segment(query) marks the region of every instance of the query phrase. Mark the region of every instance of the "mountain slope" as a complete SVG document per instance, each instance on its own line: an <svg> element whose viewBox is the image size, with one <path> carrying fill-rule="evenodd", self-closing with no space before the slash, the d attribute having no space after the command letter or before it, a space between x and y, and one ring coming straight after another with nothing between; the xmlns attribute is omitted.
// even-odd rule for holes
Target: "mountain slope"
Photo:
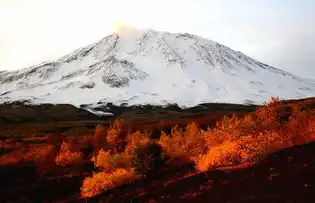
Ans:
<svg viewBox="0 0 315 203"><path fill-rule="evenodd" d="M39 65L13 72L0 71L0 102L5 102L19 100L27 100L33 103L68 103L77 106L89 103L91 108L103 103L111 102L117 105L125 103L129 105L144 104L157 104L162 105L170 103L176 103L182 106L193 106L200 103L211 102L242 103L252 103L259 104L273 96L277 96L287 99L310 97L315 95L315 81L298 77L294 75L259 62L239 52L234 51L220 44L197 36L186 34L175 34L150 30L146 31L133 31L126 34L111 34L98 42L69 54L55 61L47 62Z"/></svg>

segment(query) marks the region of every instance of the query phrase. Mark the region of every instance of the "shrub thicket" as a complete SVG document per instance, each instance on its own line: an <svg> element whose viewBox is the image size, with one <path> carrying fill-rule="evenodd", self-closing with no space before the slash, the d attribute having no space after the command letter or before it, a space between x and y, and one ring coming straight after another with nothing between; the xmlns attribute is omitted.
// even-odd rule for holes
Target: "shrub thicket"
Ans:
<svg viewBox="0 0 315 203"><path fill-rule="evenodd" d="M78 164L82 163L83 159L83 155L82 152L73 152L71 151L71 147L70 143L64 142L63 142L61 146L60 150L55 159L56 164L59 166L63 166L63 167L71 165Z"/></svg>
<svg viewBox="0 0 315 203"><path fill-rule="evenodd" d="M154 172L159 169L162 165L163 164L162 151L162 147L158 144L154 142L150 142L144 145L141 145L135 149L134 153L133 166L137 174L146 174Z"/></svg>

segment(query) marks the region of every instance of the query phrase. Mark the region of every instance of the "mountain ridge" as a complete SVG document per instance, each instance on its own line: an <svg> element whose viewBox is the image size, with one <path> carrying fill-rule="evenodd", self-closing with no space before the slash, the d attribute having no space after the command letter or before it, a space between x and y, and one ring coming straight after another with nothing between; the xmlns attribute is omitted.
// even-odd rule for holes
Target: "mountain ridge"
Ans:
<svg viewBox="0 0 315 203"><path fill-rule="evenodd" d="M285 99L296 99L314 96L315 88L315 81L298 77L290 73L257 61L238 51L237 52L221 44L198 36L185 33L178 33L160 32L152 30L145 31L135 31L123 34L114 33L86 47L81 48L56 60L45 62L35 66L12 72L0 71L0 103L21 100L28 100L33 103L67 103L77 106L87 104L91 107L95 107L100 103L113 103L117 105L125 103L130 105L141 104L164 105L176 103L184 107L194 106L200 103L215 102L260 104L272 96L278 96Z"/></svg>

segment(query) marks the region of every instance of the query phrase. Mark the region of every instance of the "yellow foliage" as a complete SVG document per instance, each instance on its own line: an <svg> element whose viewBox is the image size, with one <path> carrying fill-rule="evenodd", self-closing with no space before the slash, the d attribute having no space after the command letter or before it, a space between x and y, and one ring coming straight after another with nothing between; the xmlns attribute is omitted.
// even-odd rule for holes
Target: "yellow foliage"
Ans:
<svg viewBox="0 0 315 203"><path fill-rule="evenodd" d="M95 173L90 177L85 178L83 182L83 184L81 188L81 196L84 197L91 197L109 189L123 185L123 184L127 184L131 182L136 179L136 175L133 169L118 169L110 173L102 172Z"/></svg>

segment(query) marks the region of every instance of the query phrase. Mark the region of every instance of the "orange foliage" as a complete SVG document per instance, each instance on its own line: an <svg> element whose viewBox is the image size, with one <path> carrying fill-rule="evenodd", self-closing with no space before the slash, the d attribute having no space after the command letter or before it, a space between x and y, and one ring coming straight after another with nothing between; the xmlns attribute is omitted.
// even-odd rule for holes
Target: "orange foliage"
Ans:
<svg viewBox="0 0 315 203"><path fill-rule="evenodd" d="M148 143L150 140L149 136L146 134L141 133L140 131L135 131L137 132L133 133L132 134L127 136L127 144L125 148L125 151L126 155L133 155L134 152L137 147L142 146Z"/></svg>
<svg viewBox="0 0 315 203"><path fill-rule="evenodd" d="M55 165L54 159L55 159L56 154L57 150L55 146L53 145L47 145L38 149L36 154L34 158L34 161L36 165L37 171L39 174L43 175L49 172L54 169Z"/></svg>
<svg viewBox="0 0 315 203"><path fill-rule="evenodd" d="M159 143L171 158L181 158L189 162L194 159L198 156L205 153L207 149L204 138L201 133L199 128L196 123L192 123L188 125L187 125L184 131L176 127L173 128L170 135L166 135L166 133L162 132L159 142Z"/></svg>
<svg viewBox="0 0 315 203"><path fill-rule="evenodd" d="M250 135L239 137L239 139L233 140L228 140L211 148L206 155L200 156L196 163L196 169L201 171L205 171L211 168L223 167L230 166L234 166L239 164L254 163L260 160L266 156L282 148L291 146L279 133L270 131L271 132L265 131L267 132L260 133L256 135Z"/></svg>
<svg viewBox="0 0 315 203"><path fill-rule="evenodd" d="M279 103L280 99L279 97L271 97L269 101L265 102L264 101L264 106L269 107L275 106Z"/></svg>
<svg viewBox="0 0 315 203"><path fill-rule="evenodd" d="M233 141L239 138L239 137L254 133L256 133L260 130L257 124L253 119L253 115L246 115L246 116L242 118L235 116L237 115L233 115L230 117L223 117L222 120L218 121L215 128L209 128L209 129L205 131L201 131L202 134L209 149L210 149L214 146L221 144L226 141Z"/></svg>
<svg viewBox="0 0 315 203"><path fill-rule="evenodd" d="M279 101L275 97L272 102L256 110L255 115L249 114L242 118L234 116L230 117L224 117L221 121L217 122L216 128L210 129L202 132L209 149L208 153L199 157L196 161L196 169L203 171L212 168L249 163L254 163L262 159L266 156L278 150L300 144L304 144L315 140L314 127L315 122L308 113L298 111L290 112L292 115L285 120L286 114L281 114L283 110L274 104Z"/></svg>
<svg viewBox="0 0 315 203"><path fill-rule="evenodd" d="M3 165L15 165L21 163L23 160L23 154L20 150L16 150L5 154L0 157L0 166Z"/></svg>
<svg viewBox="0 0 315 203"><path fill-rule="evenodd" d="M314 118L310 119L308 123L307 131L311 137L315 139L315 115Z"/></svg>
<svg viewBox="0 0 315 203"><path fill-rule="evenodd" d="M106 132L105 128L101 125L97 125L94 132L92 142L93 147L96 149L104 148L106 145Z"/></svg>
<svg viewBox="0 0 315 203"><path fill-rule="evenodd" d="M187 163L195 163L196 170L201 171L205 171L212 168L231 167L256 163L275 151L298 144L303 144L315 140L315 117L311 115L300 106L293 108L293 107L279 101L279 98L273 97L270 101L255 111L244 116L224 116L221 120L217 121L215 127L202 130L195 122L185 125L185 128L180 128L178 124L172 128L169 135L162 131L158 142L162 147L165 153L171 158L169 163L173 164L172 160ZM106 132L103 128L97 128L94 134L94 146L101 148L96 156L92 159L96 167L103 171L85 180L81 190L83 196L92 196L106 190L133 180L135 177L134 172L130 173L130 167L134 157L135 150L140 147L152 141L148 133L137 131L127 136L124 135L121 121L115 121ZM168 123L164 122L159 122L160 128L154 125L154 129L162 129L162 127L169 126L176 123L174 120ZM127 174L124 180L120 179L122 174ZM119 178L118 182L112 183L115 178ZM183 121L178 121L182 127ZM97 141L105 144L98 145Z"/></svg>
<svg viewBox="0 0 315 203"><path fill-rule="evenodd" d="M124 137L122 129L123 123L121 120L116 120L110 127L107 132L106 139L107 143L109 143L115 151L120 151L121 145L124 141Z"/></svg>
<svg viewBox="0 0 315 203"><path fill-rule="evenodd" d="M90 177L85 178L83 182L83 184L81 188L81 196L84 197L91 197L109 189L123 185L131 182L136 179L136 175L133 169L118 169L110 173L102 172L95 173Z"/></svg>
<svg viewBox="0 0 315 203"><path fill-rule="evenodd" d="M196 161L196 169L200 171L205 171L209 169L210 168L214 168L220 166L227 166L240 163L239 150L238 146L235 142L227 141L217 146L212 147L207 154L203 155L200 156Z"/></svg>
<svg viewBox="0 0 315 203"><path fill-rule="evenodd" d="M283 121L281 118L281 109L275 105L268 105L257 109L255 113L255 114L257 117L257 121L255 121L259 123L260 130L271 129L276 129L280 127L283 123Z"/></svg>
<svg viewBox="0 0 315 203"><path fill-rule="evenodd" d="M56 155L56 147L52 145L42 145L40 146L36 146L28 148L21 149L17 149L9 153L4 154L0 159L0 165L9 165L26 164L35 164L38 173L42 175L47 173L51 171L55 166L54 159Z"/></svg>
<svg viewBox="0 0 315 203"><path fill-rule="evenodd" d="M117 169L122 168L126 168L130 165L128 160L127 157L122 154L119 153L115 154L111 154L110 151L106 151L102 149L98 152L97 156L92 158L93 163L94 161L95 166L101 169L105 172L111 172Z"/></svg>
<svg viewBox="0 0 315 203"><path fill-rule="evenodd" d="M73 152L71 151L71 147L69 143L63 142L62 144L59 152L55 159L56 164L59 166L66 166L70 165L77 164L81 163L83 159L83 154L80 152Z"/></svg>

